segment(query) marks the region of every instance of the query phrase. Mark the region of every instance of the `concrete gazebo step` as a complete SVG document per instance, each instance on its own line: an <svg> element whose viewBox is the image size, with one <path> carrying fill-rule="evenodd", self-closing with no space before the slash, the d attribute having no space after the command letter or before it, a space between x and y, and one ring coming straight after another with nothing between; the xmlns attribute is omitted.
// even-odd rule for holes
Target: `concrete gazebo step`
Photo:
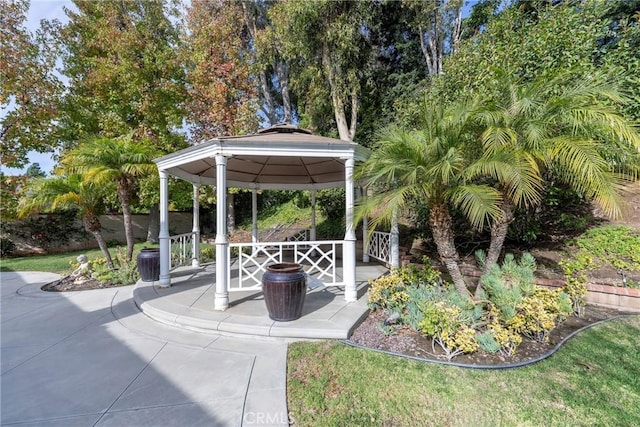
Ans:
<svg viewBox="0 0 640 427"><path fill-rule="evenodd" d="M267 337L290 339L347 339L354 329L368 314L366 291L367 279L377 277L386 271L382 266L373 264L363 268L359 267L358 301L349 303L345 301L343 289L338 287L321 287L309 290L306 296L302 317L298 320L287 322L279 322L269 319L261 291L230 292L230 307L224 311L213 311L214 303L215 289L210 272L202 272L174 282L171 288L160 288L157 282L138 282L133 290L134 300L139 309L147 316L159 322L177 327L210 334L235 334L244 336Z"/></svg>

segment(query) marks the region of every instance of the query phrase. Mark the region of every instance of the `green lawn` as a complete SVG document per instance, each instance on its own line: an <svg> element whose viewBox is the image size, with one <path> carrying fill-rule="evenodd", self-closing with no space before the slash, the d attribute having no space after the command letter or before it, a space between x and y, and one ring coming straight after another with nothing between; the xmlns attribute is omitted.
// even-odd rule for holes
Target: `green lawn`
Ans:
<svg viewBox="0 0 640 427"><path fill-rule="evenodd" d="M40 271L51 272L61 274L68 274L73 270L70 265L70 261L75 262L78 255L82 254L86 254L90 260L98 258L103 258L102 252L98 249L83 250L49 255L14 258L2 258L0 261L0 271ZM134 248L134 258L143 247L157 247L157 244L141 243L137 243ZM116 248L110 248L111 255L115 258ZM126 245L123 245L122 250L126 252Z"/></svg>
<svg viewBox="0 0 640 427"><path fill-rule="evenodd" d="M499 426L590 426L640 426L640 315L602 324L583 332L563 346L558 353L540 363L518 369L482 371L423 363L349 347L339 342L295 343L290 346L288 360L288 404L291 415L298 426Z"/></svg>

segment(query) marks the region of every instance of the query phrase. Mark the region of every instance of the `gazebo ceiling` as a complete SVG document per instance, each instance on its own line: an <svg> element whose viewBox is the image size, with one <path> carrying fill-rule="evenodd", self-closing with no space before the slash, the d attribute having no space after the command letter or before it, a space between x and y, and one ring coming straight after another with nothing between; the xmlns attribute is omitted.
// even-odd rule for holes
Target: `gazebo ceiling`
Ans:
<svg viewBox="0 0 640 427"><path fill-rule="evenodd" d="M314 135L309 131L290 125L277 125L252 135L225 137L220 137L154 160L160 170L165 170L170 174L192 182L215 185L216 171L216 163L215 156L220 155L227 157L226 173L228 186L233 187L267 189L302 189L338 187L344 185L345 173L344 161L350 157L357 161L365 161L370 151L356 143Z"/></svg>

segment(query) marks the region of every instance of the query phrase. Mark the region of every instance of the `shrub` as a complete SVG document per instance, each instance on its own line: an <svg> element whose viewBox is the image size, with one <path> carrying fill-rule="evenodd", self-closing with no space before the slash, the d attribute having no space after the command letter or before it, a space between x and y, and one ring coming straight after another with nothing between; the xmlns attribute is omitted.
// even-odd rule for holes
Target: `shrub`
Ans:
<svg viewBox="0 0 640 427"><path fill-rule="evenodd" d="M405 305L409 298L406 291L406 287L398 271L396 270L386 275L380 277L374 280L369 280L369 306L373 309L380 308L399 312L403 311Z"/></svg>
<svg viewBox="0 0 640 427"><path fill-rule="evenodd" d="M586 276L583 274L575 276L565 276L566 283L563 289L570 299L572 304L573 314L581 318L584 313L584 308L586 304L585 297L587 293L586 280Z"/></svg>
<svg viewBox="0 0 640 427"><path fill-rule="evenodd" d="M490 330L476 335L476 339L480 347L481 348L488 353L493 354L497 353L501 350L501 346L496 340Z"/></svg>
<svg viewBox="0 0 640 427"><path fill-rule="evenodd" d="M454 287L441 282L440 274L429 267L422 269L410 265L394 270L388 275L370 281L369 302L371 308L388 310L399 314L400 325L406 325L430 338L434 349L437 343L449 360L462 353L471 353L481 348L490 353L500 353L506 356L513 356L525 336L538 341L547 341L551 331L574 310L574 302L572 296L562 290L550 290L536 286L533 273L536 269L535 260L528 254L524 254L517 262L513 255L507 254L502 265L493 267L490 273L482 277L486 290L486 299L474 301L460 295ZM394 333L397 328L379 325L380 330L386 334Z"/></svg>
<svg viewBox="0 0 640 427"><path fill-rule="evenodd" d="M441 273L432 267L429 258L425 256L423 259L424 264L422 268L418 268L416 265L410 264L404 266L398 270L403 282L407 284L412 284L417 286L424 285L435 285L442 284Z"/></svg>
<svg viewBox="0 0 640 427"><path fill-rule="evenodd" d="M215 247L213 246L205 246L200 248L200 262L204 263L208 262L215 261Z"/></svg>
<svg viewBox="0 0 640 427"><path fill-rule="evenodd" d="M417 308L416 302L419 303L428 299L433 299L434 291L440 281L440 273L428 265L421 269L413 265L409 265L393 270L388 274L369 281L369 306L373 309L380 308L400 313L401 314L406 311L408 302L413 301L413 309ZM436 300L442 299L439 296Z"/></svg>
<svg viewBox="0 0 640 427"><path fill-rule="evenodd" d="M538 288L535 293L531 296L524 298L517 308L517 315L507 321L507 324L515 331L520 333L529 338L540 342L544 342L548 341L550 331L556 327L557 323L565 319L567 315L571 313L573 308L569 297L561 290L554 290Z"/></svg>
<svg viewBox="0 0 640 427"><path fill-rule="evenodd" d="M344 189L335 188L337 189L325 189L318 191L316 196L317 206L319 206L322 213L329 219L337 219L344 218L345 214L345 196Z"/></svg>
<svg viewBox="0 0 640 427"><path fill-rule="evenodd" d="M15 251L16 247L15 243L11 240L3 237L4 238L0 238L0 256L4 257L12 255Z"/></svg>
<svg viewBox="0 0 640 427"><path fill-rule="evenodd" d="M112 270L108 268L105 258L99 258L91 261L91 267L93 271L92 277L99 281L101 283L108 283L122 285L127 285L136 283L139 278L136 262L133 260L128 260L125 253L122 248L118 247L115 251L115 255L114 260L115 268Z"/></svg>
<svg viewBox="0 0 640 427"><path fill-rule="evenodd" d="M470 353L475 351L480 347L475 337L475 330L462 322L460 317L462 310L454 305L450 304L445 301L440 301L433 304L428 304L423 308L424 318L419 325L422 333L432 338L432 346L435 347L435 342L442 348L446 356L449 360L458 355L464 353Z"/></svg>
<svg viewBox="0 0 640 427"><path fill-rule="evenodd" d="M31 217L6 225L7 231L25 239L34 245L42 248L48 251L54 248L65 245L73 239L79 237L84 238L87 234L77 221L77 211L73 210L65 210Z"/></svg>
<svg viewBox="0 0 640 427"><path fill-rule="evenodd" d="M340 218L332 219L328 218L316 225L316 233L318 238L331 239L342 239L345 233L345 229L344 218Z"/></svg>
<svg viewBox="0 0 640 427"><path fill-rule="evenodd" d="M483 286L490 301L497 306L502 314L506 319L510 319L516 315L516 308L521 302L524 297L532 294L536 289L534 273L536 268L535 260L530 254L526 253L521 256L520 262L517 262L512 254L507 254L501 266L495 265L491 268L490 272L482 277Z"/></svg>
<svg viewBox="0 0 640 427"><path fill-rule="evenodd" d="M117 239L113 238L106 241L107 247L111 248L115 248L116 247L121 246L121 242Z"/></svg>
<svg viewBox="0 0 640 427"><path fill-rule="evenodd" d="M587 278L584 271L594 266L593 258L585 253L578 253L575 257L563 260L559 263L563 270L565 277L565 285L563 289L572 301L573 308L573 312L576 316L581 317L584 311L584 307L586 303L585 298L587 291L586 282L587 284Z"/></svg>
<svg viewBox="0 0 640 427"><path fill-rule="evenodd" d="M493 337L496 342L500 347L499 351L505 356L509 357L514 355L518 347L522 341L522 336L512 329L502 324L500 320L499 311L493 306L488 313L490 320L488 324L487 329Z"/></svg>

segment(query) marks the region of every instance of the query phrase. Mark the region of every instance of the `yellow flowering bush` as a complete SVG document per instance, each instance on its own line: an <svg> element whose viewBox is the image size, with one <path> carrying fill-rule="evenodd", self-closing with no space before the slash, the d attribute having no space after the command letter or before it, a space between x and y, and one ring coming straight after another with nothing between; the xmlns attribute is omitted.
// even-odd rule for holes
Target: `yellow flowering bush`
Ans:
<svg viewBox="0 0 640 427"><path fill-rule="evenodd" d="M522 342L522 336L515 330L514 326L509 327L504 324L504 319L500 311L495 305L491 304L488 310L487 319L487 329L500 347L499 351L506 356L513 356L515 353L518 347ZM522 318L515 317L510 320L517 326L521 326Z"/></svg>
<svg viewBox="0 0 640 427"><path fill-rule="evenodd" d="M409 297L406 291L406 287L403 282L400 275L396 270L389 274L373 280L369 280L369 288L368 292L369 302L369 306L373 309L379 308L386 309L399 309L405 305Z"/></svg>
<svg viewBox="0 0 640 427"><path fill-rule="evenodd" d="M431 337L433 347L437 343L444 351L449 360L462 353L470 353L475 351L480 347L475 337L476 331L468 325L461 322L460 317L462 311L459 307L451 305L444 301L440 301L433 304L428 304L423 308L424 318L419 325L421 332L426 335Z"/></svg>
<svg viewBox="0 0 640 427"><path fill-rule="evenodd" d="M586 282L587 280L584 274L569 276L565 276L566 282L563 291L568 295L572 302L573 313L578 317L582 317L586 303L585 298L587 291Z"/></svg>
<svg viewBox="0 0 640 427"><path fill-rule="evenodd" d="M567 295L561 290L554 290L542 288L538 288L531 296L524 298L521 303L517 306L517 314L512 318L507 320L506 323L511 329L529 338L542 342L548 341L551 330L555 328L557 323L565 319L567 315L571 313L572 309L571 303Z"/></svg>
<svg viewBox="0 0 640 427"><path fill-rule="evenodd" d="M497 343L500 345L500 352L506 356L513 356L515 353L518 347L522 342L522 336L513 330L505 327L498 322L494 322L489 325L489 329Z"/></svg>

